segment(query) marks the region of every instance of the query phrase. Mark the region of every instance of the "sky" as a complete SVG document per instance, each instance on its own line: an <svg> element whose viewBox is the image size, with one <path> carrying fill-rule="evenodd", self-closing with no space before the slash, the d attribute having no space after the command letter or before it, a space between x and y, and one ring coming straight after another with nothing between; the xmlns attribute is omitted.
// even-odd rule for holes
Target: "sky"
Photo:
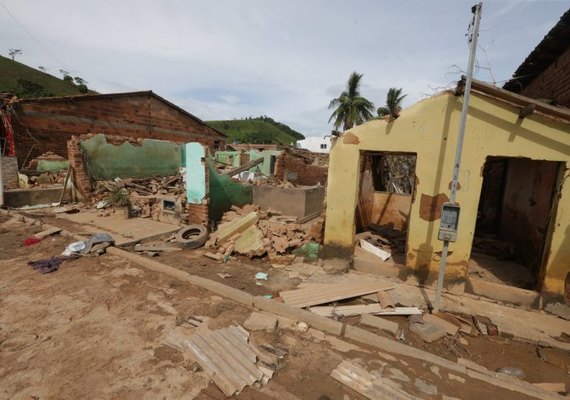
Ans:
<svg viewBox="0 0 570 400"><path fill-rule="evenodd" d="M90 88L101 93L151 90L204 120L235 119L251 116L267 115L308 136L324 136L331 132L329 102L340 93L353 70L363 74L361 93L378 107L383 105L389 87L401 87L407 95L403 106L408 106L447 87L452 87L466 68L469 50L466 35L474 1L450 0L354 0L348 1L326 0L155 0L0 0L0 55L7 56L10 48L21 49L23 53L16 60L33 67L44 66L51 75L61 76L61 69L86 80ZM475 78L502 85L570 6L567 0L505 1L484 1Z"/></svg>

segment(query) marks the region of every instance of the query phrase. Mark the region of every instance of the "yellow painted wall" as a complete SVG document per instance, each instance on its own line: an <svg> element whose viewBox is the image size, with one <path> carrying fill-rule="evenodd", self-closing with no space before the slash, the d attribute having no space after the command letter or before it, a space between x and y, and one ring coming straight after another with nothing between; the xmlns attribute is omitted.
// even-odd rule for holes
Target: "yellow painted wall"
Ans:
<svg viewBox="0 0 570 400"><path fill-rule="evenodd" d="M420 218L421 197L443 194L448 197L463 98L446 92L420 102L403 111L396 121L374 120L349 130L338 139L330 153L326 219L325 244L334 247L349 248L353 246L355 208L357 203L359 163L361 151L388 151L417 153L416 175L418 179L415 197L410 214L406 266L424 274L428 282L436 279L442 242L437 239L439 219L430 222ZM471 98L459 180L461 186L456 199L461 206L461 212L457 242L451 243L446 274L446 282L461 281L466 276L482 183L482 169L487 156L527 157L539 160L563 161L570 168L570 125L558 122L536 113L522 120L518 118L519 108L474 92ZM544 291L563 295L565 278L570 268L570 178L562 188L551 245L551 252L546 268Z"/></svg>

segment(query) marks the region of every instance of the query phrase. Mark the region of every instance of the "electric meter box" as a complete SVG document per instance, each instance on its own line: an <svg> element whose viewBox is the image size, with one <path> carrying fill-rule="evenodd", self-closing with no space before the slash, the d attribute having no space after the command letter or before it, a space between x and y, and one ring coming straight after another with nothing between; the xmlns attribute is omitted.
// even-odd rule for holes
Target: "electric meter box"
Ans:
<svg viewBox="0 0 570 400"><path fill-rule="evenodd" d="M459 219L460 210L460 206L456 204L452 203L444 203L442 207L441 217L438 238L440 241L444 241L455 242L457 238L458 223Z"/></svg>

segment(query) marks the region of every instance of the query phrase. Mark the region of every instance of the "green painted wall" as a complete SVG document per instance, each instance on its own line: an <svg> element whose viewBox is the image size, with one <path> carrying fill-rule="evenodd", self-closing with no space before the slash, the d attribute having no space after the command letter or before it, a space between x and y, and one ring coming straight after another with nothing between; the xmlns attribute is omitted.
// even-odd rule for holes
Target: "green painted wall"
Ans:
<svg viewBox="0 0 570 400"><path fill-rule="evenodd" d="M148 139L143 141L139 146L126 142L119 145L108 144L104 135L97 135L91 138L82 141L81 145L86 155L88 172L94 179L113 179L117 177L123 178L128 177L139 178L143 177L176 175L183 164L182 159L182 145L166 141Z"/></svg>
<svg viewBox="0 0 570 400"><path fill-rule="evenodd" d="M210 198L209 211L209 218L216 221L220 220L224 212L229 210L232 205L242 206L253 202L253 186L248 184L244 184L233 182L229 176L219 175L213 165L212 160L208 160L209 182L209 194Z"/></svg>
<svg viewBox="0 0 570 400"><path fill-rule="evenodd" d="M259 165L250 169L251 173L259 169L266 177L271 175L271 156L277 158L282 151L276 150L266 150L262 151L254 150L250 150L245 153L248 153L250 161L254 161L259 158L263 157L264 161ZM216 161L236 167L236 168L240 166L241 158L241 151L217 151L214 156Z"/></svg>
<svg viewBox="0 0 570 400"><path fill-rule="evenodd" d="M39 161L38 159L37 171L43 172L50 171L66 170L69 166L69 162L66 160L44 160L40 159Z"/></svg>

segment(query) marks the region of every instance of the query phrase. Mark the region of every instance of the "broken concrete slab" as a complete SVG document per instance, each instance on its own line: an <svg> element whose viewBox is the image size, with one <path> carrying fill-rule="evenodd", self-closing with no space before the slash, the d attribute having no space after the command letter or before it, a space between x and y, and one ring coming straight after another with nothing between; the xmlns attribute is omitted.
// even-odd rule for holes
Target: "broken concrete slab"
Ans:
<svg viewBox="0 0 570 400"><path fill-rule="evenodd" d="M422 318L425 322L432 323L441 327L446 330L447 334L454 335L458 332L459 328L459 327L448 321L436 315L432 314L424 314Z"/></svg>
<svg viewBox="0 0 570 400"><path fill-rule="evenodd" d="M438 325L431 323L427 322L423 324L419 323L415 323L410 326L410 331L417 334L423 340L428 343L436 341L444 337L448 332L442 327Z"/></svg>
<svg viewBox="0 0 570 400"><path fill-rule="evenodd" d="M234 244L233 251L243 255L252 256L259 256L265 253L266 251L264 247L263 237L263 233L254 224L243 231L237 239Z"/></svg>
<svg viewBox="0 0 570 400"><path fill-rule="evenodd" d="M467 289L469 290L474 294L516 305L532 308L537 306L540 297L540 293L536 291L528 290L491 282L469 276L467 280Z"/></svg>
<svg viewBox="0 0 570 400"><path fill-rule="evenodd" d="M277 325L277 319L274 315L266 313L256 312L252 312L249 318L245 321L243 325L246 329L256 331L260 330L264 330L268 332L273 332Z"/></svg>
<svg viewBox="0 0 570 400"><path fill-rule="evenodd" d="M258 222L259 218L257 212L252 212L243 217L235 219L226 223L221 224L218 228L219 229L210 236L215 239L218 244L222 244L235 235L243 232L250 227L254 225Z"/></svg>
<svg viewBox="0 0 570 400"><path fill-rule="evenodd" d="M395 335L399 329L399 323L391 321L385 318L375 316L368 314L362 314L360 322L361 324L373 327L387 331Z"/></svg>

